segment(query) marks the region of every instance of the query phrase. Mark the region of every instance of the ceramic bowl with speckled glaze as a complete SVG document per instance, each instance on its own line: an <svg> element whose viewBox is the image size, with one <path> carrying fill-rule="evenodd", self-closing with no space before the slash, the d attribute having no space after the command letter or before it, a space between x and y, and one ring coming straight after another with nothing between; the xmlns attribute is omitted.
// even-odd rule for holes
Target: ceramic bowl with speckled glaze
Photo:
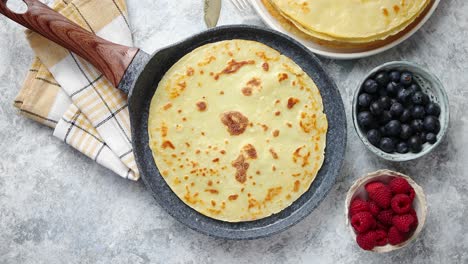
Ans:
<svg viewBox="0 0 468 264"><path fill-rule="evenodd" d="M416 196L413 202L413 207L416 212L418 219L418 225L407 240L398 245L392 245L388 244L384 246L378 246L371 250L372 252L383 253L394 251L405 247L417 238L425 224L427 213L427 201L423 189L413 180L408 176L401 173L389 170L381 170L367 174L360 178L352 185L347 194L345 202L345 214L346 224L354 241L357 235L351 224L349 212L349 208L352 201L356 198L360 198L363 200L368 200L368 195L365 189L365 184L375 181L380 181L387 184L395 177L401 177L407 180L410 185L412 186L415 191Z"/></svg>
<svg viewBox="0 0 468 264"><path fill-rule="evenodd" d="M449 110L449 104L448 97L441 81L436 76L415 63L404 61L392 61L379 66L370 71L359 83L354 95L352 105L352 115L354 127L360 139L363 143L371 152L384 159L391 161L407 161L419 158L427 154L437 147L442 141L447 131L450 117ZM428 95L431 101L437 103L441 109L441 113L439 119L441 126L440 132L437 135L437 142L434 144L425 143L422 150L418 153L411 153L401 154L396 152L394 153L387 153L370 143L366 136L366 134L360 127L357 120L358 108L358 98L364 82L369 78L375 76L376 73L383 71L392 71L390 70L408 71L412 73L416 82L421 88L424 93Z"/></svg>

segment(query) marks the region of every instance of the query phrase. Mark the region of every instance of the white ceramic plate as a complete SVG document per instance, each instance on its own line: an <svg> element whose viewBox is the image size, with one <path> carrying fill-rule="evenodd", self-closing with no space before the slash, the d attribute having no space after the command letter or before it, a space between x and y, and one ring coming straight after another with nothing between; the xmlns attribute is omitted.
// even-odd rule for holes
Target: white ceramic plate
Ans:
<svg viewBox="0 0 468 264"><path fill-rule="evenodd" d="M291 33L286 30L282 26L268 11L263 4L261 0L249 0L252 5L263 21L270 27L294 38L299 41L313 52L325 57L335 59L354 59L368 57L383 52L396 46L410 37L422 27L432 15L440 2L440 0L435 0L430 9L427 13L424 18L422 18L418 24L413 26L413 28L406 33L391 42L379 47L355 52L349 52L334 48L322 46L310 40L302 38Z"/></svg>

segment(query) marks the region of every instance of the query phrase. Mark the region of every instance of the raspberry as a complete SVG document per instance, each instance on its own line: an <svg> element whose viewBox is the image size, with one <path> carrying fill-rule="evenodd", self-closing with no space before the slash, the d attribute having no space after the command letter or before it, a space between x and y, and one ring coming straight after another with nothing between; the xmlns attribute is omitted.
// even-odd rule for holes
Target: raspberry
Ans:
<svg viewBox="0 0 468 264"><path fill-rule="evenodd" d="M369 231L369 232L362 234L357 235L356 240L357 243L362 249L367 250L372 250L376 245L377 236L375 231Z"/></svg>
<svg viewBox="0 0 468 264"><path fill-rule="evenodd" d="M414 200L416 195L414 190L411 186L409 192L409 197L411 200L412 202Z"/></svg>
<svg viewBox="0 0 468 264"><path fill-rule="evenodd" d="M367 183L365 186L366 191L369 193L373 192L378 188L386 185L384 184L383 183L378 181L374 181L374 182Z"/></svg>
<svg viewBox="0 0 468 264"><path fill-rule="evenodd" d="M398 194L394 196L391 201L391 207L395 213L400 214L405 214L409 212L412 206L412 202L408 195L402 194Z"/></svg>
<svg viewBox="0 0 468 264"><path fill-rule="evenodd" d="M357 198L353 200L350 205L349 212L350 216L352 216L359 212L368 211L369 211L369 206L368 202L364 201L359 198Z"/></svg>
<svg viewBox="0 0 468 264"><path fill-rule="evenodd" d="M377 221L376 226L375 230L376 229L377 230L381 230L388 231L389 230L389 226L387 225L382 224L380 221Z"/></svg>
<svg viewBox="0 0 468 264"><path fill-rule="evenodd" d="M381 209L380 208L374 201L370 201L371 202L368 202L369 207L369 211L375 218L378 215Z"/></svg>
<svg viewBox="0 0 468 264"><path fill-rule="evenodd" d="M419 223L418 224L418 219L416 211L412 208L411 208L409 212L409 214L413 216L415 220L412 225L411 228L412 229L416 229Z"/></svg>
<svg viewBox="0 0 468 264"><path fill-rule="evenodd" d="M393 222L392 223L393 215L394 214L392 210L385 210L383 211L382 211L378 214L377 219L384 225L391 226Z"/></svg>
<svg viewBox="0 0 468 264"><path fill-rule="evenodd" d="M386 186L382 186L375 189L370 192L369 193L369 198L374 201L375 201L377 205L381 208L386 209L390 207L392 196L391 190Z"/></svg>
<svg viewBox="0 0 468 264"><path fill-rule="evenodd" d="M406 236L405 234L400 232L396 227L392 226L389 231L388 234L388 242L392 245L396 245L400 244L406 240Z"/></svg>
<svg viewBox="0 0 468 264"><path fill-rule="evenodd" d="M360 212L351 217L351 224L355 230L355 231L359 233L363 233L373 228L376 224L376 222L372 215L368 212Z"/></svg>
<svg viewBox="0 0 468 264"><path fill-rule="evenodd" d="M401 232L406 233L410 231L415 221L415 219L411 214L407 214L405 215L398 215L394 216L392 221L394 226Z"/></svg>
<svg viewBox="0 0 468 264"><path fill-rule="evenodd" d="M388 242L387 233L385 230L377 230L375 231L376 235L376 246L385 246L387 243Z"/></svg>
<svg viewBox="0 0 468 264"><path fill-rule="evenodd" d="M396 177L392 179L388 185L391 190L394 194L408 194L410 190L411 187L407 180L403 178L399 177Z"/></svg>

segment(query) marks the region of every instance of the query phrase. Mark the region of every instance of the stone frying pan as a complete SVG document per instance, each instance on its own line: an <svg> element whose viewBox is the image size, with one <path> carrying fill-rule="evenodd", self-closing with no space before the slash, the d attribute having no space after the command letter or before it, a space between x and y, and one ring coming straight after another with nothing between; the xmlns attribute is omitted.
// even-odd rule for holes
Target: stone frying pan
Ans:
<svg viewBox="0 0 468 264"><path fill-rule="evenodd" d="M160 50L150 55L136 48L115 44L94 35L65 18L37 0L23 0L28 6L28 11L22 14L15 13L6 6L7 0L0 0L0 13L68 49L90 62L99 70L117 87L128 94L129 108L134 150L138 167L144 182L159 204L171 215L179 221L193 229L212 236L231 239L251 239L263 237L277 233L297 223L314 210L330 190L340 172L346 148L346 118L343 104L340 94L333 81L323 69L318 59L306 48L293 39L274 31L252 26L225 26L206 31ZM250 222L231 223L215 220L199 213L183 203L171 190L161 176L155 164L148 143L148 115L150 103L158 83L167 70L184 55L205 44L229 39L242 39L258 41L272 47L293 60L311 77L317 85L323 98L324 107L329 123L324 163L310 189L289 207L277 214L263 219Z"/></svg>

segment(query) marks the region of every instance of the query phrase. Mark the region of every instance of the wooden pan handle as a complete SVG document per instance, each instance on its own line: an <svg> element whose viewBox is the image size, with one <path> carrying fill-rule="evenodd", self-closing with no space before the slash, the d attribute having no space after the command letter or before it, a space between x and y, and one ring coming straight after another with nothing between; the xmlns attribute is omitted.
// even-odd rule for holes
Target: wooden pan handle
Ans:
<svg viewBox="0 0 468 264"><path fill-rule="evenodd" d="M138 49L121 45L107 41L82 28L48 7L37 0L23 0L29 8L24 14L15 13L8 8L6 4L8 0L0 0L0 12L12 20L40 34L46 38L77 54L95 66L110 81L117 87L119 84L126 70L139 50Z"/></svg>

